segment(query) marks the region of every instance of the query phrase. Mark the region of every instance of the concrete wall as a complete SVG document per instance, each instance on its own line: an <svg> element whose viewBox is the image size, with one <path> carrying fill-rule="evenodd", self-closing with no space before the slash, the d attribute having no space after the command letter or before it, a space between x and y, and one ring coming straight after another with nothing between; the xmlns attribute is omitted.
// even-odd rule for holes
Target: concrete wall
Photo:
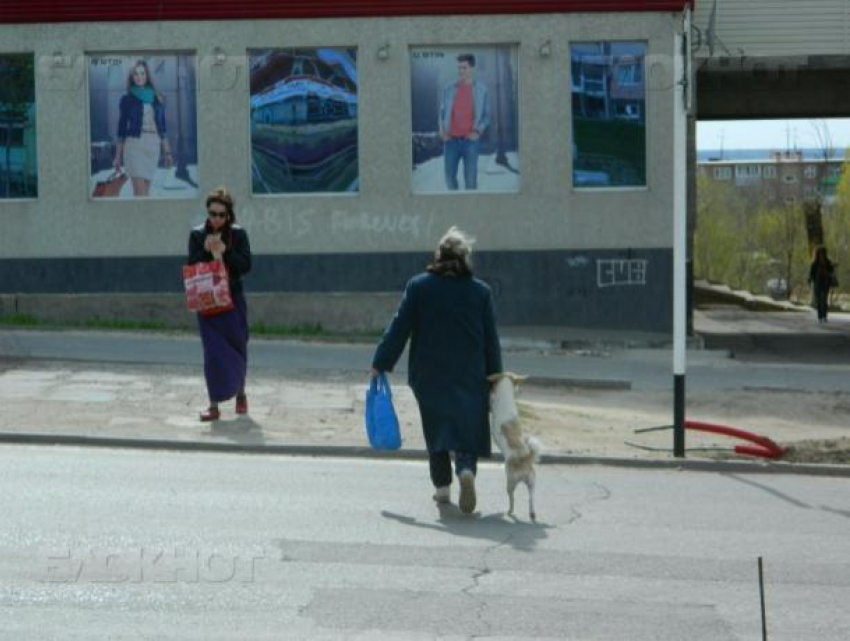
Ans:
<svg viewBox="0 0 850 641"><path fill-rule="evenodd" d="M75 267L65 259L103 259L112 280L128 284L139 264L169 266L184 255L189 228L202 219L202 203L181 201L96 202L88 199L88 119L85 53L117 51L193 51L197 52L201 193L223 182L235 195L240 222L248 229L254 252L270 265L286 265L306 279L317 270L336 270L352 263L336 260L339 255L367 255L371 270L395 274L394 285L406 279L409 265L422 266L440 234L454 223L478 237L478 248L500 257L498 279L511 272L532 281L539 251L560 252L560 262L595 251L602 259L648 253L655 285L647 329L669 327L669 249L672 243L672 50L678 15L641 13L381 19L33 25L0 26L0 50L36 52L40 196L34 201L0 202L4 233L0 234L0 291L39 291L37 283L60 282ZM276 46L356 46L358 50L360 191L357 195L250 197L246 48ZM410 84L409 46L511 43L519 45L521 189L515 194L411 195ZM574 190L571 184L570 41L639 40L647 41L647 186L635 189ZM554 316L557 323L598 322L611 326L629 326L633 314L618 314L620 302L596 305L600 290L593 265L581 286L592 312L575 315L569 305ZM542 318L555 303L552 282L534 285ZM502 306L511 318L525 314L513 292L504 291ZM178 289L179 279L151 284L154 291ZM215 45L228 55L223 66L212 65ZM84 291L105 279L91 276L75 291ZM541 57L537 51L545 41L551 41L551 57ZM379 60L376 47L389 43L389 58ZM54 53L61 52L68 66L53 67ZM345 292L359 289L344 278L337 280ZM375 291L382 279L373 277L364 289ZM272 283L270 287L286 292L289 285ZM569 278L556 270L551 279ZM633 300L633 287L622 301Z"/></svg>
<svg viewBox="0 0 850 641"><path fill-rule="evenodd" d="M563 325L668 331L670 318L668 313L672 289L671 249L614 250L505 252L480 252L474 256L476 274L491 285L499 322L512 325ZM316 300L339 301L330 294L342 292L370 294L390 291L395 302L409 277L422 270L429 256L425 253L399 253L374 255L350 254L319 254L304 256L257 256L254 270L244 279L248 293L280 294L283 300L292 293L316 294ZM164 300L181 290L181 256L166 259L132 258L29 259L7 262L0 271L0 292L23 292L42 295L75 294L111 294L114 300L122 294L161 293ZM360 325L374 320L369 296L354 297L351 305L362 304ZM338 313L330 308L323 313L318 313L312 321L327 327L326 319ZM116 272L126 274L126 281L113 278ZM68 298L59 296L56 307ZM384 324L392 316L384 315Z"/></svg>
<svg viewBox="0 0 850 641"><path fill-rule="evenodd" d="M32 317L41 321L74 324L83 324L96 321L138 323L151 322L177 329L195 328L197 324L195 313L187 312L183 293L159 294L141 294L135 293L99 294L0 294L0 316ZM392 317L400 298L399 293L294 293L272 294L252 293L247 295L250 324L264 324L268 328L293 328L319 325L324 330L332 332L378 332L384 329Z"/></svg>

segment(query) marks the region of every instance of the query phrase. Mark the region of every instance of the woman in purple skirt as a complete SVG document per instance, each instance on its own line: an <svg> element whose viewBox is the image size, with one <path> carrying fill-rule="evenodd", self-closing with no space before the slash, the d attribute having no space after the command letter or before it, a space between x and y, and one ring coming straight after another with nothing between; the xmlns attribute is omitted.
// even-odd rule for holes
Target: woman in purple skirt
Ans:
<svg viewBox="0 0 850 641"><path fill-rule="evenodd" d="M248 333L247 312L242 283L242 276L250 271L252 259L247 232L235 224L233 200L224 188L220 187L211 192L206 199L207 221L192 231L189 238L187 263L192 264L222 259L227 269L234 306L234 310L210 316L198 315L198 322L203 346L205 379L210 403L208 409L200 415L200 421L214 421L220 418L219 403L236 397L235 410L237 414L246 414L248 410L245 389Z"/></svg>

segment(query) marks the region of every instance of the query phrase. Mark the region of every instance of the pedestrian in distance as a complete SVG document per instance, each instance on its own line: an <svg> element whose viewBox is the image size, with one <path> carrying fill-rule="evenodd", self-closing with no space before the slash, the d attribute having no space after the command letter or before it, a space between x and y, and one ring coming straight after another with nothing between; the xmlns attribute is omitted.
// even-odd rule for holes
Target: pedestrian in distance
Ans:
<svg viewBox="0 0 850 641"><path fill-rule="evenodd" d="M490 122L489 96L486 85L475 78L476 57L469 52L457 56L458 79L444 86L439 114L439 134L444 143L444 167L446 186L448 190L458 190L459 186L457 175L460 163L463 163L464 186L466 190L477 190L478 168L478 160L480 153L480 139Z"/></svg>
<svg viewBox="0 0 850 641"><path fill-rule="evenodd" d="M164 103L162 97L155 89L147 62L139 59L133 66L127 80L127 91L122 97L119 103L118 138L113 165L116 171L124 171L131 179L134 197L147 197L157 169L162 158L166 167L170 167L173 163L169 141L166 134L166 127Z"/></svg>
<svg viewBox="0 0 850 641"><path fill-rule="evenodd" d="M245 386L247 369L247 353L248 333L247 308L241 278L250 271L253 262L247 232L237 225L233 200L225 188L219 186L206 197L207 220L190 233L188 245L188 264L222 260L227 270L234 306L232 310L209 316L198 314L198 324L203 347L205 380L209 398L209 408L199 416L201 421L214 421L220 418L219 403L236 397L236 414L247 414L248 408Z"/></svg>
<svg viewBox="0 0 850 641"><path fill-rule="evenodd" d="M463 513L473 513L476 503L475 480L478 458L491 455L489 420L489 375L502 371L501 353L491 291L488 285L473 276L471 257L472 239L453 226L440 240L433 259L424 272L415 276L407 283L399 308L379 343L373 358L371 376L392 370L410 339L408 381L418 404L428 454L431 480L435 488L434 501L447 504L451 498L452 468L450 453L454 454L455 471L460 483L459 506Z"/></svg>
<svg viewBox="0 0 850 641"><path fill-rule="evenodd" d="M814 258L811 264L808 282L813 286L813 296L819 323L827 323L829 290L838 285L837 280L835 266L828 257L826 247L821 245L816 248Z"/></svg>

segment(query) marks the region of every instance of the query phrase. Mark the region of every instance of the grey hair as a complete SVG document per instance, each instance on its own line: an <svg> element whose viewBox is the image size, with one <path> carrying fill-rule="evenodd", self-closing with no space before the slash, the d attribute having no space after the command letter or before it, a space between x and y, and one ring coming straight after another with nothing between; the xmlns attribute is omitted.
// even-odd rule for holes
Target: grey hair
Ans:
<svg viewBox="0 0 850 641"><path fill-rule="evenodd" d="M472 276L471 256L473 244L476 240L453 225L440 240L434 256L434 261L427 267L427 271L441 275L455 277Z"/></svg>
<svg viewBox="0 0 850 641"><path fill-rule="evenodd" d="M456 226L452 226L440 240L437 252L438 256L448 258L450 257L462 259L468 264L472 251L472 246L475 242L475 238L470 236L461 230Z"/></svg>

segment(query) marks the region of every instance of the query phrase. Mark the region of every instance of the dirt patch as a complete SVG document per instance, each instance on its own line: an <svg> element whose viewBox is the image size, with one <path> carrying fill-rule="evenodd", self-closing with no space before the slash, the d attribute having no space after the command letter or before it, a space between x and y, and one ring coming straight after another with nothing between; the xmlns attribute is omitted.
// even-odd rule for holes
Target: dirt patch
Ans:
<svg viewBox="0 0 850 641"><path fill-rule="evenodd" d="M523 389L519 404L525 427L545 444L545 452L619 457L668 458L672 455L673 430L665 429L640 433L636 431L644 428L671 426L673 419L673 393L633 391L559 390L529 387ZM736 427L770 439L790 449L782 460L801 463L850 463L850 394L752 388L709 393L693 392L687 397L687 419ZM694 458L752 460L751 456L735 454L733 446L747 443L739 439L689 430L686 434L686 456Z"/></svg>
<svg viewBox="0 0 850 641"><path fill-rule="evenodd" d="M844 437L835 439L813 439L796 442L788 445L786 453L782 460L795 463L817 463L850 464L850 438Z"/></svg>

